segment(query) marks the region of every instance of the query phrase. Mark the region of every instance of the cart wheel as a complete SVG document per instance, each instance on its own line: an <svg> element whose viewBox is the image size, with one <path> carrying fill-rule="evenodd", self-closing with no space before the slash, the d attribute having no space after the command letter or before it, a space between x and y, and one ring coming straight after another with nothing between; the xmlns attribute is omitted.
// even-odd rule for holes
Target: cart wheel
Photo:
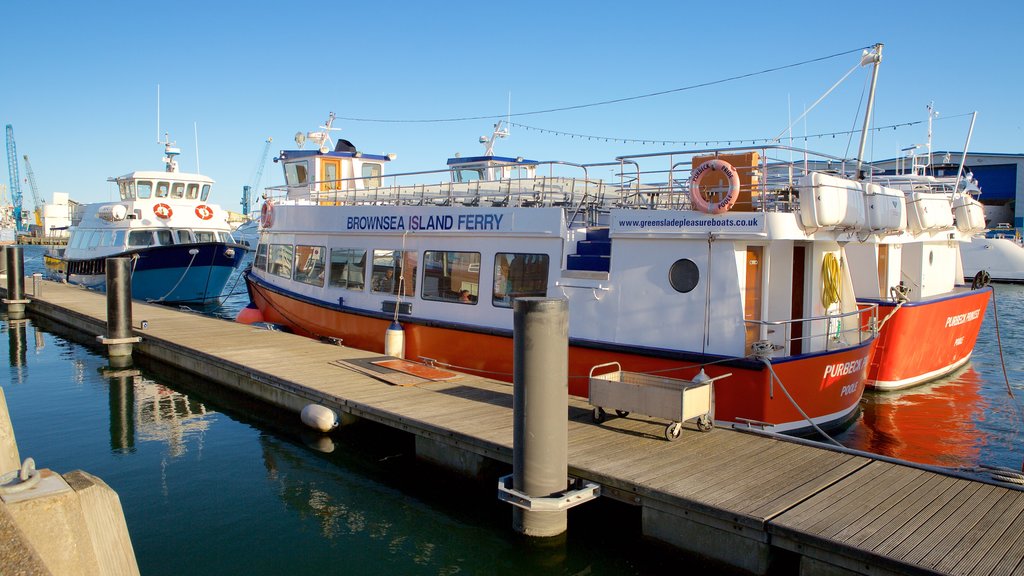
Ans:
<svg viewBox="0 0 1024 576"><path fill-rule="evenodd" d="M624 418L628 416L630 413L629 411L621 410L616 409L615 411L618 417Z"/></svg>
<svg viewBox="0 0 1024 576"><path fill-rule="evenodd" d="M708 415L703 415L698 418L697 425L698 429L702 432L708 432L714 427L714 423Z"/></svg>
<svg viewBox="0 0 1024 576"><path fill-rule="evenodd" d="M673 423L668 424L665 430L665 436L668 441L672 442L677 440L681 437L682 425L681 423L671 422Z"/></svg>
<svg viewBox="0 0 1024 576"><path fill-rule="evenodd" d="M592 414L593 421L596 423L600 423L605 420L607 415L605 410L600 407L594 407Z"/></svg>

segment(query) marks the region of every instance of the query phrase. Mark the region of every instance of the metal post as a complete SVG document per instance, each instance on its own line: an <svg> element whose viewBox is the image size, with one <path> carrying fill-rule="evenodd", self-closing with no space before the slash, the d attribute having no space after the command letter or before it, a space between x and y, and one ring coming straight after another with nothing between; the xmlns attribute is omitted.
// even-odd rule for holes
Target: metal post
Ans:
<svg viewBox="0 0 1024 576"><path fill-rule="evenodd" d="M112 358L120 356L131 356L134 342L139 342L142 338L132 337L131 292L131 271L129 258L107 258L106 263L107 330L106 338L98 335L97 339L108 346L108 356Z"/></svg>
<svg viewBox="0 0 1024 576"><path fill-rule="evenodd" d="M24 298L23 254L21 246L7 246L5 250L7 263L7 297L2 302L7 305L8 317L13 320L18 320L25 317L25 306L29 301Z"/></svg>
<svg viewBox="0 0 1024 576"><path fill-rule="evenodd" d="M568 387L568 312L566 299L519 298L514 301L513 434L513 489L532 497L549 497L567 490ZM535 511L513 506L513 529L528 536L547 537L562 534L567 529L567 510Z"/></svg>
<svg viewBox="0 0 1024 576"><path fill-rule="evenodd" d="M0 275L6 275L7 271L7 253L5 248L0 250Z"/></svg>
<svg viewBox="0 0 1024 576"><path fill-rule="evenodd" d="M33 292L32 294L34 298L38 298L42 296L42 273L34 273L32 276Z"/></svg>

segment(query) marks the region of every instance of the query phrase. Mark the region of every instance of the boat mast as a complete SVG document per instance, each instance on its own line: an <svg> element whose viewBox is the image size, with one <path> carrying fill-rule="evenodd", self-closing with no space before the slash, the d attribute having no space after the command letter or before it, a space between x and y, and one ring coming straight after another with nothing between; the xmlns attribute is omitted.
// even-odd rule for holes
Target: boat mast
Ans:
<svg viewBox="0 0 1024 576"><path fill-rule="evenodd" d="M954 197L959 189L959 187L964 171L964 167L971 138L973 133L977 113L976 111L972 113L972 117L966 141L964 146L964 150L962 154L954 190Z"/></svg>
<svg viewBox="0 0 1024 576"><path fill-rule="evenodd" d="M870 85L868 101L865 114L863 127L857 157L856 174L859 179L864 178L861 171L864 152L870 121L872 115L876 84L878 73L878 68L881 61L883 44L878 42L873 48L871 52L865 51L862 57L861 66L865 66L869 64L874 64Z"/></svg>

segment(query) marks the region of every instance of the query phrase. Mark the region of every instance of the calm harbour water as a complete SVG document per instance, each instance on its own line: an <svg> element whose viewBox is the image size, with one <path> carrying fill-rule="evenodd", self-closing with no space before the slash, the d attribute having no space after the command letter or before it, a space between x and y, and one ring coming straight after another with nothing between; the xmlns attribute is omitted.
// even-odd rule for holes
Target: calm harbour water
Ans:
<svg viewBox="0 0 1024 576"><path fill-rule="evenodd" d="M415 462L410 437L366 422L335 433L330 442L318 441L291 419L284 421L270 408L167 367L139 360L136 373L109 370L103 353L63 327L38 319L13 324L3 317L0 339L9 349L9 377L2 380L22 458L32 456L39 466L65 472L79 468L99 476L119 493L142 574L274 574L319 573L378 574L658 574L696 566L698 561L639 538L639 511L604 499L571 510L568 537L537 545L512 533L510 507L497 501L494 488L444 476ZM836 438L849 447L930 464L968 467L982 463L1020 469L1024 452L1020 447L1024 377L1019 359L1024 328L1024 287L997 285L996 294L1003 350L1016 400L1008 396L999 357L992 306L988 310L972 363L954 377L904 392L865 395L862 417ZM247 301L241 281L236 286L222 313L229 318ZM42 268L41 249L25 248L26 272Z"/></svg>

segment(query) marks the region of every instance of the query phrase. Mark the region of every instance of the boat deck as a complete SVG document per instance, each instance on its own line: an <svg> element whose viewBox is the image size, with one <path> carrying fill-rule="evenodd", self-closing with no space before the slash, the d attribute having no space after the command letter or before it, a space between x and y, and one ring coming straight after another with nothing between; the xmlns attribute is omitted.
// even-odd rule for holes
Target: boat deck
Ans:
<svg viewBox="0 0 1024 576"><path fill-rule="evenodd" d="M568 432L568 474L601 484L602 495L642 507L643 533L679 547L718 558L753 573L763 573L783 559L799 558L802 573L921 574L1024 574L1024 492L873 458L745 432L717 428L706 434L687 424L679 441L670 443L663 438L665 422L634 415L594 424L586 401L570 398ZM449 449L511 464L513 445L512 388L509 384L467 375L451 380L395 385L346 365L363 365L381 355L135 301L133 308L135 334L143 338L135 351L200 375L211 381L261 398L292 412L281 417L296 418L301 407L312 402L405 431ZM44 282L40 298L32 298L27 311L61 322L89 337L105 332L106 297L74 286Z"/></svg>

